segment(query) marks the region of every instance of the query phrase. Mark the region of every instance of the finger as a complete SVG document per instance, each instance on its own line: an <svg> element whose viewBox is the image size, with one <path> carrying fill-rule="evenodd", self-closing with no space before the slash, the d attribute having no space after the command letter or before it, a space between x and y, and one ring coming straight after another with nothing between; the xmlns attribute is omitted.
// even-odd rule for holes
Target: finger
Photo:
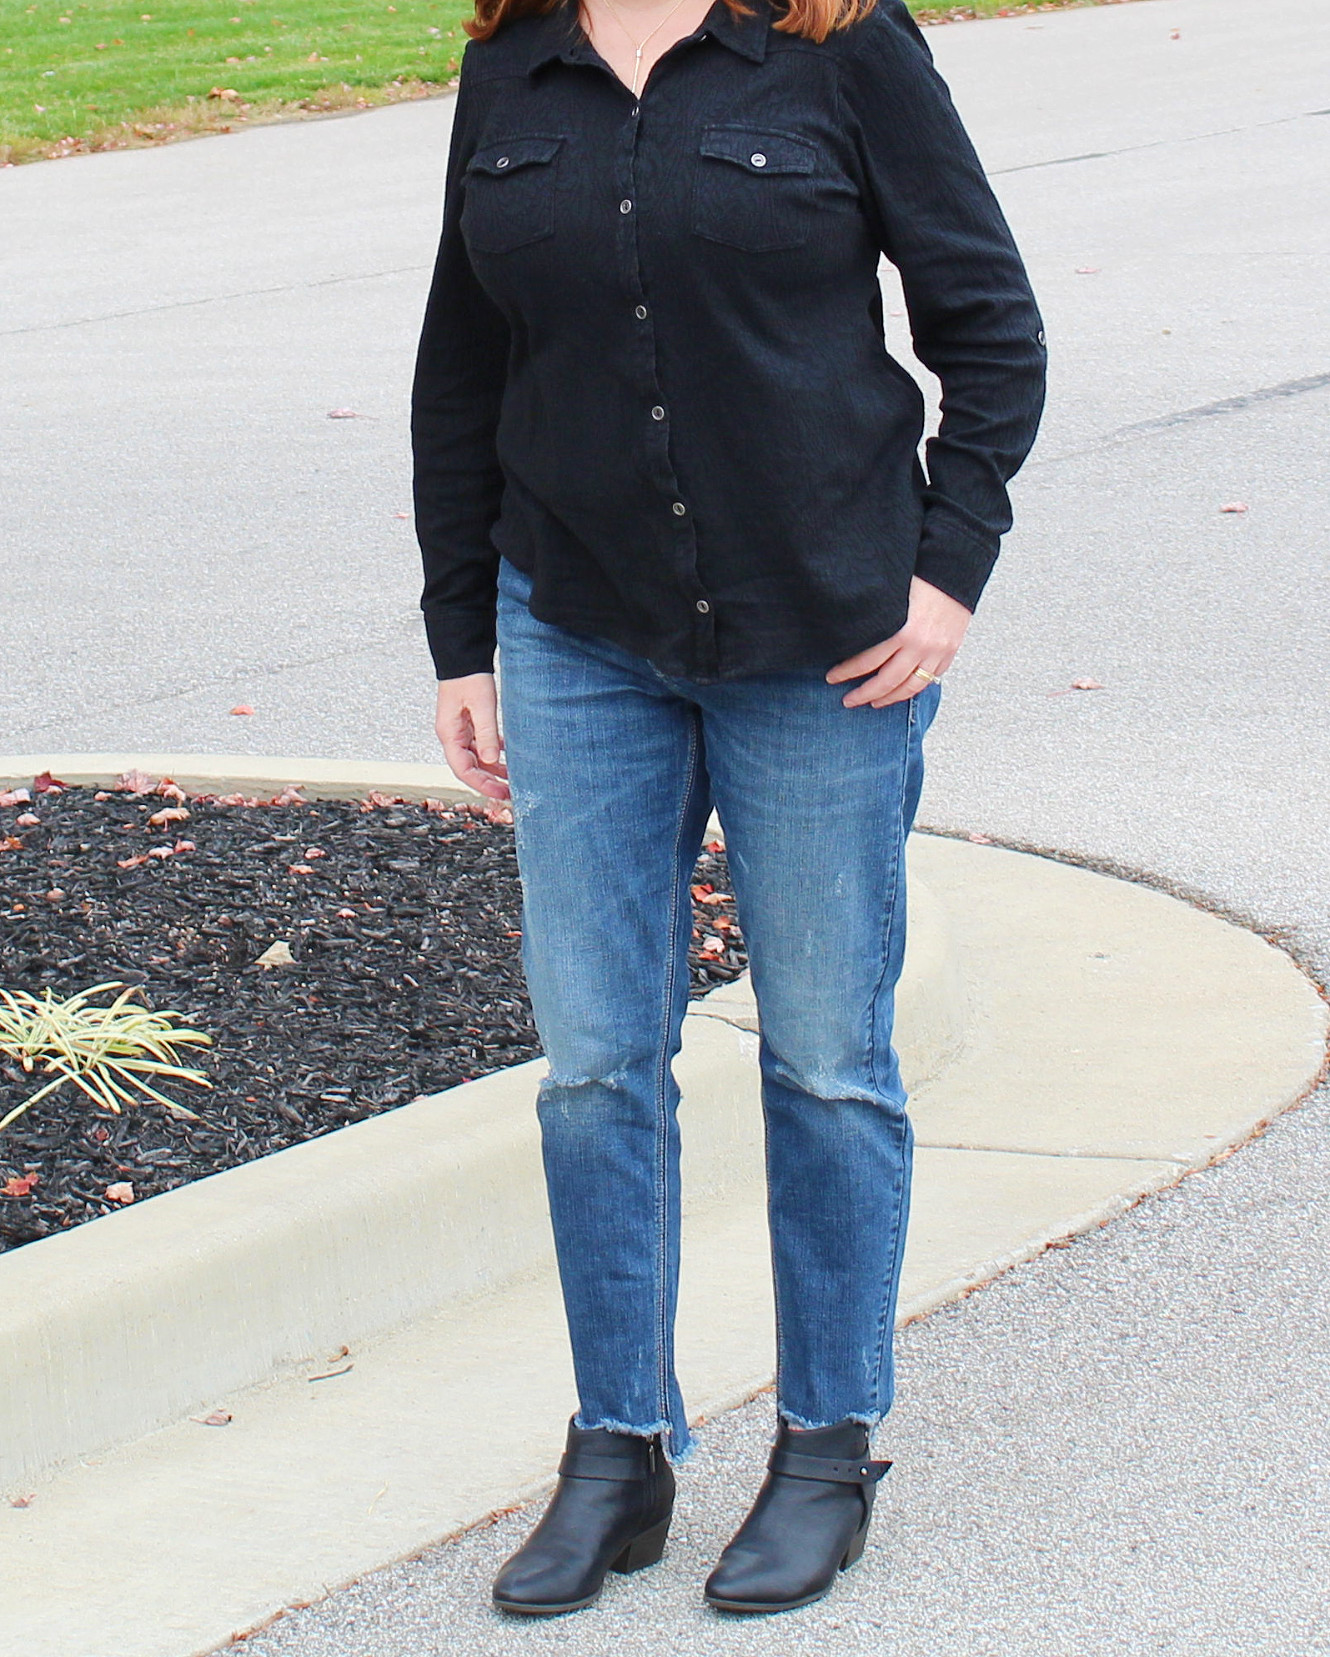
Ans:
<svg viewBox="0 0 1330 1657"><path fill-rule="evenodd" d="M941 672L936 668L927 668L923 670L936 676L927 680L912 670L903 682L887 695L872 702L873 707L886 706L898 701L906 700L918 694L941 678Z"/></svg>
<svg viewBox="0 0 1330 1657"><path fill-rule="evenodd" d="M495 708L489 707L471 711L474 730L474 748L482 764L489 766L496 764L500 760L501 740L498 730Z"/></svg>
<svg viewBox="0 0 1330 1657"><path fill-rule="evenodd" d="M909 657L898 653L885 664L878 672L855 687L842 698L843 705L850 707L868 704L896 690L909 677L915 664Z"/></svg>
<svg viewBox="0 0 1330 1657"><path fill-rule="evenodd" d="M899 647L899 633L834 665L826 675L827 682L836 683L878 669Z"/></svg>

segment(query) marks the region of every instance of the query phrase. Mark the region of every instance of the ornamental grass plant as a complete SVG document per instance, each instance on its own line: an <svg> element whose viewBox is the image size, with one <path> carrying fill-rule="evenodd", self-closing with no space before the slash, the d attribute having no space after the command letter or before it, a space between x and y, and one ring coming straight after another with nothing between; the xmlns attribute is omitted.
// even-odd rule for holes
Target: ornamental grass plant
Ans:
<svg viewBox="0 0 1330 1657"><path fill-rule="evenodd" d="M100 1107L119 1115L124 1105L155 1101L177 1116L198 1120L197 1115L158 1089L149 1077L188 1082L205 1088L212 1086L204 1072L178 1063L177 1047L212 1043L207 1033L174 1024L179 1013L129 1005L138 988L111 980L57 1001L48 987L40 996L0 989L0 1052L27 1072L48 1075L53 1078L0 1119L0 1132L61 1085L72 1083ZM109 1006L93 1005L92 997L115 990L122 991Z"/></svg>

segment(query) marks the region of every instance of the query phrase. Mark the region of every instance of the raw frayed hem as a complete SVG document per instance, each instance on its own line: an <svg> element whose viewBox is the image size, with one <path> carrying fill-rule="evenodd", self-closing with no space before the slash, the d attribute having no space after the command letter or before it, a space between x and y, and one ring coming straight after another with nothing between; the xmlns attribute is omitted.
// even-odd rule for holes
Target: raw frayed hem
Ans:
<svg viewBox="0 0 1330 1657"><path fill-rule="evenodd" d="M634 1425L606 1417L590 1422L583 1420L580 1411L573 1418L573 1424L581 1430L603 1430L646 1438L661 1436L666 1459L673 1466L681 1466L692 1459L697 1447L697 1440L686 1427L677 1433L668 1419L644 1426Z"/></svg>
<svg viewBox="0 0 1330 1657"><path fill-rule="evenodd" d="M815 1431L849 1422L855 1422L866 1426L871 1436L873 1431L887 1416L888 1410L865 1412L851 1412L834 1420L811 1420L779 1406L777 1412L778 1418L796 1429Z"/></svg>

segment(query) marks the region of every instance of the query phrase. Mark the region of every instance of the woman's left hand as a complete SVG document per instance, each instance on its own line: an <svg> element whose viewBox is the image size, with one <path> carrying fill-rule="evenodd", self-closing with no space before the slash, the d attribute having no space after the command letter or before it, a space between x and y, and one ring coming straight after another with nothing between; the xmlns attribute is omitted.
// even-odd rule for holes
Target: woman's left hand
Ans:
<svg viewBox="0 0 1330 1657"><path fill-rule="evenodd" d="M924 689L928 682L914 670L922 668L925 673L940 677L950 666L961 645L972 614L963 604L918 577L911 577L907 623L893 636L840 662L826 673L827 682L836 683L866 674L872 674L841 699L846 708L866 704L879 708L911 697Z"/></svg>

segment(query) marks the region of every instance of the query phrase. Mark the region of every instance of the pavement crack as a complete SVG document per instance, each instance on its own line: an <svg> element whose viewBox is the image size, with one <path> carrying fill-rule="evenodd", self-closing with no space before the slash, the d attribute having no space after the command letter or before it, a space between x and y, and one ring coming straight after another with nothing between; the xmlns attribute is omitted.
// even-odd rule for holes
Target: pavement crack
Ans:
<svg viewBox="0 0 1330 1657"><path fill-rule="evenodd" d="M1140 437L1243 411L1267 402L1291 398L1330 388L1330 371L1245 392L1187 409L1179 410L1121 427L1080 447L1048 456L1037 456L1032 463L1036 466L1053 464L1103 451L1116 445Z"/></svg>
<svg viewBox="0 0 1330 1657"><path fill-rule="evenodd" d="M153 306L0 330L0 337L48 332L152 315L179 309L229 303L245 299L286 294L351 283L373 281L406 274L417 274L431 269L430 265L415 265L379 271L339 276L222 294L207 295L192 299L176 300Z"/></svg>
<svg viewBox="0 0 1330 1657"><path fill-rule="evenodd" d="M1087 152L1020 164L990 171L986 176L999 177L1031 171L1117 157L1157 149L1209 141L1221 137L1257 131L1314 118L1330 115L1330 109L1319 109L1250 124L1179 137L1158 139L1105 151Z"/></svg>

